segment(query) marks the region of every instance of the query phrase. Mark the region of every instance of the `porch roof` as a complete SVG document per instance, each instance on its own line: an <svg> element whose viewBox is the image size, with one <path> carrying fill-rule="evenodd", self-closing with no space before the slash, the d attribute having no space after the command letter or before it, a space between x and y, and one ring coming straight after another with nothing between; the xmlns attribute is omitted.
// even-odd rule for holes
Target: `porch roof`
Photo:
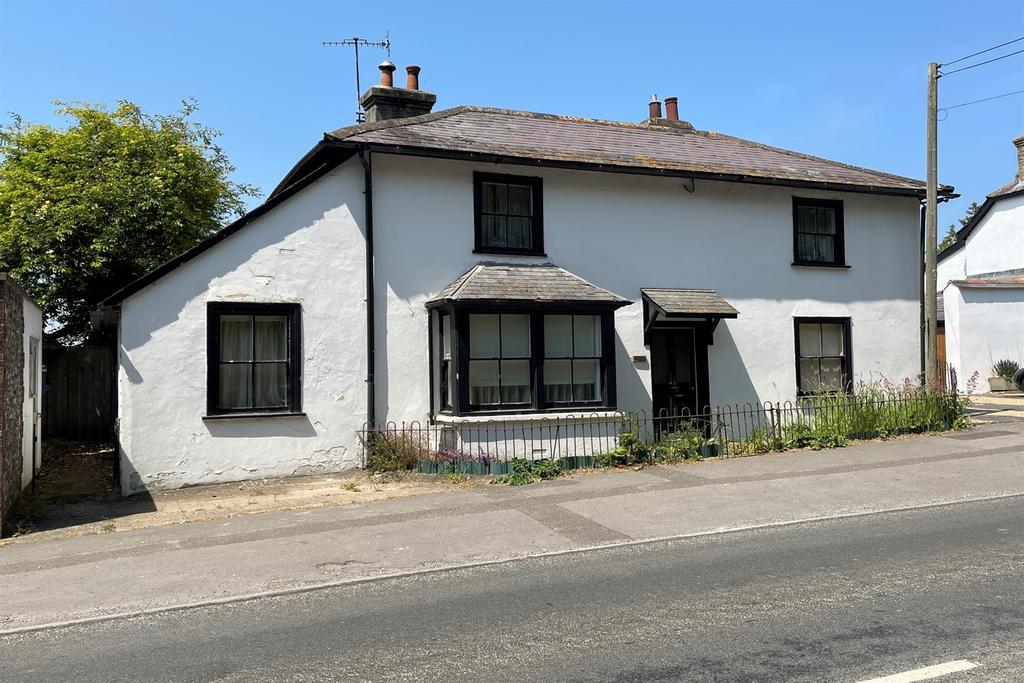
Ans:
<svg viewBox="0 0 1024 683"><path fill-rule="evenodd" d="M570 272L551 263L534 264L480 262L425 303L428 309L446 303L481 303L594 304L617 308L628 305L630 301L601 288Z"/></svg>
<svg viewBox="0 0 1024 683"><path fill-rule="evenodd" d="M676 289L646 288L641 290L642 297L647 302L659 313L668 318L689 317L716 318L738 318L738 311L719 294L712 289Z"/></svg>

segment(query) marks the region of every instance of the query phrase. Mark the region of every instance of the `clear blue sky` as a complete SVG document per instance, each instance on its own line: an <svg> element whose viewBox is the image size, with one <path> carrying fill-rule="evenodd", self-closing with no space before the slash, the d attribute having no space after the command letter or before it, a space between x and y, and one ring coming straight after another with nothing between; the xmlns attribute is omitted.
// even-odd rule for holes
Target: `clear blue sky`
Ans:
<svg viewBox="0 0 1024 683"><path fill-rule="evenodd" d="M224 132L220 142L237 168L235 179L257 185L265 195L324 131L352 122L355 92L351 49L322 47L320 41L358 35L377 39L390 30L395 63L422 65L422 86L438 94L437 108L473 104L622 120L642 120L651 94L679 96L682 117L702 128L912 177L924 177L925 72L928 61L946 61L1024 35L1024 4L1018 0L955 1L613 2L405 2L153 0L0 0L0 112L16 112L29 121L54 122L51 99L110 103L128 98L153 113L173 110L184 97L198 98L199 120ZM1011 139L1024 133L1024 94L954 110L940 125L940 182L954 184L964 197L941 211L940 233L961 214L966 205L1013 178L1016 164ZM940 105L947 106L1024 88L1024 54L940 80ZM365 50L363 88L376 81L381 52Z"/></svg>

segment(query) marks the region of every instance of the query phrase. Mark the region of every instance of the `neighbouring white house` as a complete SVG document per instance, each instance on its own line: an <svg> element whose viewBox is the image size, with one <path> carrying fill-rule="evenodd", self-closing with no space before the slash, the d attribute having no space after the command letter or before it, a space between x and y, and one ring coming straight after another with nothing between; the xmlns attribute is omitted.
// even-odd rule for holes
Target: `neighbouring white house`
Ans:
<svg viewBox="0 0 1024 683"><path fill-rule="evenodd" d="M651 102L647 120L628 123L470 106L431 112L437 96L418 89L418 68L410 66L408 88L392 87L393 64L384 63L381 83L363 94L367 122L326 133L260 206L208 240L107 299L104 310L119 321L118 430L124 492L271 476L340 470L360 464L362 425L411 422L489 433L518 433L526 424L561 416L560 426L617 419L618 412L675 413L710 405L793 400L806 391L840 387L857 379L918 377L922 370L920 323L922 182L701 130L679 119L677 98ZM544 454L545 443L531 443L527 453Z"/></svg>
<svg viewBox="0 0 1024 683"><path fill-rule="evenodd" d="M1013 140L1016 150L1018 167L1015 179L991 193L967 224L957 233L955 241L938 254L937 272L944 326L946 360L958 374L961 386L976 372L979 377L975 392L989 391L988 378L993 375L993 364L1004 358L1024 366L1024 135Z"/></svg>
<svg viewBox="0 0 1024 683"><path fill-rule="evenodd" d="M0 535L6 531L7 518L12 508L31 483L40 465L39 433L41 422L41 394L42 380L41 347L43 324L42 310L7 273L0 273Z"/></svg>

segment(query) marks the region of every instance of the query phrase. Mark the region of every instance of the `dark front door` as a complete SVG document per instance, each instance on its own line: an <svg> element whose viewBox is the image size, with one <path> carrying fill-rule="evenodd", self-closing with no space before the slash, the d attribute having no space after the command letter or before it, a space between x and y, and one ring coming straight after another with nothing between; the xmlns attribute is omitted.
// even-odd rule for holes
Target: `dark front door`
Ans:
<svg viewBox="0 0 1024 683"><path fill-rule="evenodd" d="M652 393L654 417L675 416L686 413L693 414L697 412L699 404L699 395L697 358L698 352L695 328L652 330L650 338L652 385Z"/></svg>

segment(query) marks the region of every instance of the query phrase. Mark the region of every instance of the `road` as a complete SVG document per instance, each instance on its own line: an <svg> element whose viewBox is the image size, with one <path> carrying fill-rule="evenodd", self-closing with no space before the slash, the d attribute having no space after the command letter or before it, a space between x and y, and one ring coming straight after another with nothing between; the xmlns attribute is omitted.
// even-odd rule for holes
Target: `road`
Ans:
<svg viewBox="0 0 1024 683"><path fill-rule="evenodd" d="M348 680L809 681L861 681L962 659L978 667L933 679L941 682L1024 680L1024 496L596 550L370 582L288 595L0 637L0 679L13 681L74 680L78 683L119 680L182 681Z"/></svg>

